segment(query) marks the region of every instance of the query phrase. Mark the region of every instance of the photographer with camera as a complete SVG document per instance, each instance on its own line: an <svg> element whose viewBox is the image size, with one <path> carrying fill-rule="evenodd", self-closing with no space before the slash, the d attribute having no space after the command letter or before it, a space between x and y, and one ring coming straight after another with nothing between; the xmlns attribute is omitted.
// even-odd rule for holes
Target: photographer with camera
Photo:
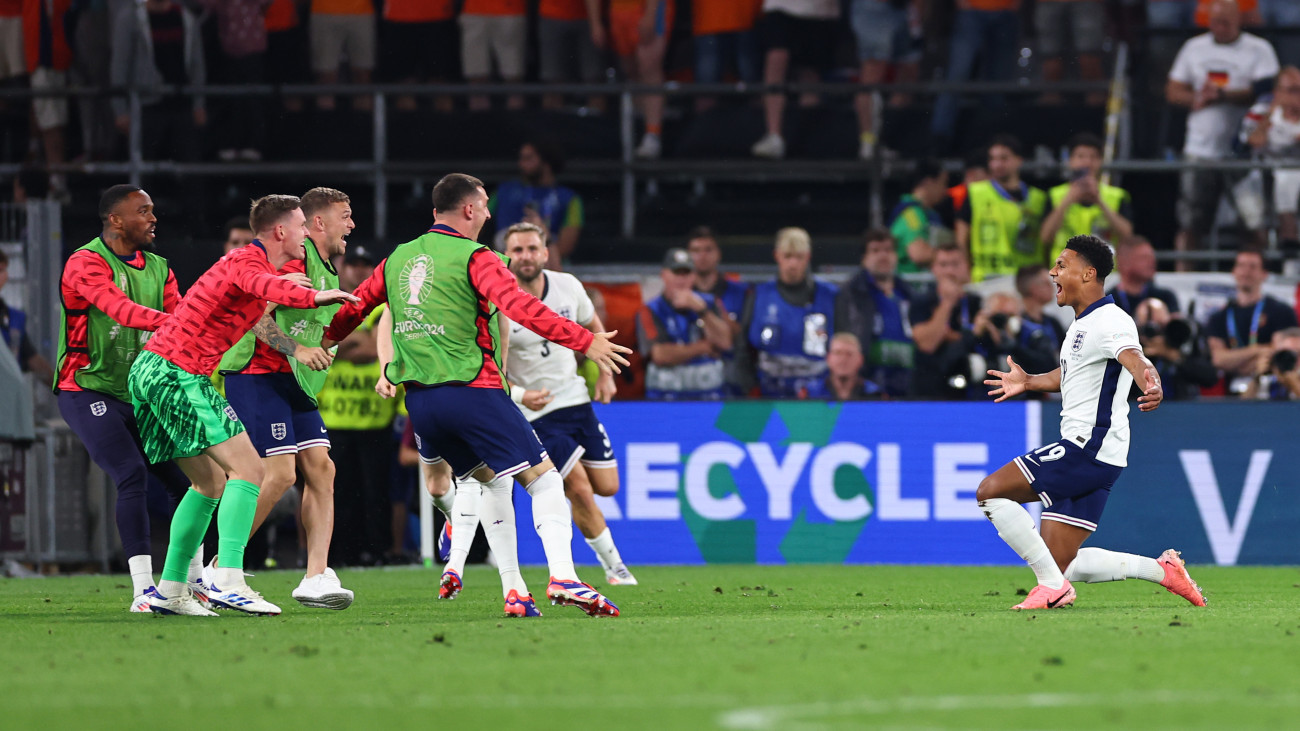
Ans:
<svg viewBox="0 0 1300 731"><path fill-rule="evenodd" d="M959 400L967 398L967 390L982 380L984 370L972 371L969 361L977 341L972 331L975 316L981 312L982 299L976 294L965 292L965 286L970 282L970 267L966 252L954 242L935 247L932 271L936 281L934 292L914 299L908 313L916 354L909 393L912 397L937 400Z"/></svg>
<svg viewBox="0 0 1300 731"><path fill-rule="evenodd" d="M1300 397L1300 327L1293 327L1280 331L1274 335L1272 342L1273 349L1271 355L1258 357L1256 368L1259 375L1251 381L1243 395L1244 399L1277 400L1292 400Z"/></svg>
<svg viewBox="0 0 1300 731"><path fill-rule="evenodd" d="M1156 367L1167 400L1187 400L1199 398L1201 388L1212 387L1218 380L1218 372L1209 358L1195 322L1170 311L1168 305L1160 299L1152 297L1140 302L1135 309L1135 319L1143 352Z"/></svg>
<svg viewBox="0 0 1300 731"><path fill-rule="evenodd" d="M1008 354L1020 362L1022 357L1018 351L1019 338L1022 328L1019 299L1009 293L997 292L986 297L983 307L974 319L972 330L975 340L969 359L971 364L971 373L976 375L986 371L989 365L1005 363ZM1052 355L1052 364L1056 362L1056 356ZM1041 367L1030 372L1042 372ZM983 397L982 388L979 396Z"/></svg>
<svg viewBox="0 0 1300 731"><path fill-rule="evenodd" d="M1017 296L1007 293L993 293L986 298L984 308L976 317L972 331L977 341L970 357L972 372L978 374L988 367L1006 362L1008 355L1029 372L1049 372L1058 367L1060 340L1052 326L1056 322L1043 315L1041 299L1033 299L1032 293L1026 300L1024 309ZM986 398L986 394L982 391L973 393L971 398ZM1027 316L1032 309L1036 317Z"/></svg>

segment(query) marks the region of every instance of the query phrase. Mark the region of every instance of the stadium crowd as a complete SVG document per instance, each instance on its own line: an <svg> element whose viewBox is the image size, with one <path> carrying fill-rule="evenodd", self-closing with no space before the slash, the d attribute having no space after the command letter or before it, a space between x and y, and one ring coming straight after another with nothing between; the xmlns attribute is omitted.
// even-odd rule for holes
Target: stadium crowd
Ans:
<svg viewBox="0 0 1300 731"><path fill-rule="evenodd" d="M841 287L812 276L812 239L804 229L786 228L775 234L776 277L750 286L720 275L720 252L714 232L702 226L688 234L687 248L670 250L662 263L663 294L647 303L637 318L638 349L647 362L646 393L649 399L721 399L726 398L987 400L982 376L988 367L1001 367L1009 356L1031 373L1053 370L1069 324L1046 310L1055 303L1055 288L1049 275L1052 217L1041 222L1042 237L1028 233L1029 255L980 273L980 279L1014 284L983 297L971 289L973 266L989 248L1011 250L1009 238L975 236L963 247L960 234L947 229L924 190L943 181L938 167L922 166L915 193L899 203L891 230L873 229L865 232L859 271ZM1137 321L1143 344L1167 384L1167 399L1193 399L1202 396L1296 399L1297 314L1291 306L1261 292L1269 274L1262 251L1246 247L1237 254L1232 271L1236 291L1227 306L1211 315L1205 328L1181 309L1175 293L1156 285L1156 254L1147 239L1131 233L1116 237L1116 282L1107 293ZM1125 223L1122 214L1098 204L1071 203L1056 237L1093 233L1095 220L1107 215L1117 228ZM961 184L942 194L978 199L998 178ZM908 234L920 220L933 227L922 249ZM1064 200L1084 177L1053 189L1051 199ZM933 279L900 277L906 261L912 273L928 269ZM1013 231L1024 229L1023 220L1001 221ZM990 161L1000 144L1016 144L1006 137L990 149Z"/></svg>
<svg viewBox="0 0 1300 731"><path fill-rule="evenodd" d="M144 91L139 116L143 160L246 162L322 153L286 150L284 126L346 125L347 118L367 119L371 94L261 97L250 95L193 96L166 90L187 85L399 82L465 84L467 89L502 82L544 85L568 82L861 81L988 80L1105 81L1117 40L1136 42L1144 68L1160 81L1154 99L1133 92L1138 115L1152 102L1186 131L1170 130L1166 142L1190 162L1254 158L1292 160L1300 127L1300 79L1296 5L1282 0L1156 0L1117 3L1102 0L232 0L5 0L0 3L0 86L49 91L70 87L134 87ZM822 127L799 115L816 106L835 107L842 99L771 94L737 105L734 98L639 96L638 158L696 158L701 145L726 158L740 137L745 153L764 159L846 153L848 139L832 144L823 133L847 134L843 126ZM858 94L851 100L860 159L963 155L1001 130L1025 135L1037 117L993 94L979 98L979 114L1006 117L1000 130L967 124L959 114L961 94ZM1147 227L1159 248L1203 249L1218 220L1237 228L1243 239L1296 241L1296 174L1194 169L1181 176L1174 237L1164 220ZM0 146L6 160L24 160L31 166L127 159L131 117L126 96L35 97L30 104L0 100ZM395 95L389 107L399 116L528 108L573 118L610 116L607 95L485 95ZM578 196L551 198L518 189L502 192L507 212L532 202L566 258L575 251L584 213ZM528 188L556 191L564 155L543 140L582 134L540 114L521 123L539 161L522 171ZM173 190L197 226L210 223L213 183L187 175ZM1050 139L1033 138L1022 153L1037 169L1057 158L1071 172L1081 166L1062 147L1075 127ZM1081 106L1099 112L1104 93L1063 94L1049 91L1032 100L1035 110ZM720 106L729 114L673 139L663 137L665 121L701 119ZM48 191L65 200L76 190L62 171L52 174ZM1141 208L1175 209L1161 193L1142 190ZM889 114L904 114L892 129L881 121ZM1100 190L1103 210L1119 203ZM1220 212L1219 198L1231 203L1231 213Z"/></svg>
<svg viewBox="0 0 1300 731"><path fill-rule="evenodd" d="M1114 38L1125 39L1153 30L1157 57L1163 40L1203 27L1225 34L1209 0L1147 0L1141 3L1087 0L306 0L5 0L0 6L4 42L0 84L59 90L69 85L143 88L147 93L142 111L149 151L166 151L169 159L188 160L213 152L221 160L259 160L265 152L267 119L274 107L252 96L221 97L210 104L201 96L185 99L158 93L163 85L339 83L590 83L619 79L645 83L742 81L770 83L843 79L866 83L919 81L923 69L949 81L1010 81L1026 63L1020 52L1032 40L1043 82L1062 81L1071 67L1082 81L1104 81ZM125 98L82 97L75 106L86 159L109 159L121 154L128 111ZM49 163L65 162L70 109L65 99L42 96L31 105L41 146ZM1288 0L1238 0L1242 25L1287 28L1300 25L1300 11ZM755 157L785 156L784 94L763 97L764 136L751 148ZM636 154L646 159L660 157L665 100L655 95L640 97L645 127ZM959 96L945 92L935 100L930 127L937 153L951 152ZM870 93L855 97L862 159L877 154L880 111ZM398 110L451 110L460 100L401 96L394 103ZM548 93L540 105L556 109L574 100L597 114L608 106L604 97L575 100ZM335 95L321 95L312 100L284 97L285 108L335 109ZM900 93L884 100L891 108L931 102ZM479 94L463 100L469 110L489 109L494 99ZM1295 43L1286 40L1280 54L1286 63L1300 63ZM372 96L360 93L350 99L351 108L369 112ZM524 108L525 97L511 94L502 100L507 109ZM1105 95L1094 90L1084 101L1099 107ZM1059 105L1063 95L1049 91L1040 101ZM709 109L717 100L700 96L695 110ZM1258 39L1235 50L1258 55ZM998 106L1002 98L990 95L984 102ZM803 96L800 105L816 104L813 96Z"/></svg>

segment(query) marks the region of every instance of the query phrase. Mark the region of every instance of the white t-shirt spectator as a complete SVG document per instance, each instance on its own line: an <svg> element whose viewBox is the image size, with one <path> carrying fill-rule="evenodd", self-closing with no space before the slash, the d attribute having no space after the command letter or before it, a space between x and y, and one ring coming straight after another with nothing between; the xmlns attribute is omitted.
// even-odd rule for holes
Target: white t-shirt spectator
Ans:
<svg viewBox="0 0 1300 731"><path fill-rule="evenodd" d="M1239 141L1244 145L1255 131L1263 119L1267 117L1269 121L1269 127L1266 146L1261 151L1265 157L1295 159L1300 157L1300 120L1288 120L1280 107L1273 107L1271 97L1263 97L1251 108L1243 121Z"/></svg>
<svg viewBox="0 0 1300 731"><path fill-rule="evenodd" d="M1236 41L1228 44L1218 44L1208 32L1187 41L1179 51L1169 75L1170 80L1191 85L1197 91L1208 81L1218 85L1227 91L1248 91L1256 82L1276 76L1280 68L1275 52L1269 42L1257 36L1242 32ZM1223 104L1213 104L1189 114L1184 154L1190 157L1223 158L1231 155L1233 139L1245 113L1245 108Z"/></svg>
<svg viewBox="0 0 1300 731"><path fill-rule="evenodd" d="M839 0L764 0L762 8L763 12L782 12L795 17L811 19L839 19L840 11Z"/></svg>

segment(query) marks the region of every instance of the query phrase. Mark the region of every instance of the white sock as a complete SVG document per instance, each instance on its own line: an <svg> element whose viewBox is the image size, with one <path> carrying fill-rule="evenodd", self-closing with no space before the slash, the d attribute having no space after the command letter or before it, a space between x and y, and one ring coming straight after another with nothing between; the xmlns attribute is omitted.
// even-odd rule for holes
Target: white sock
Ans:
<svg viewBox="0 0 1300 731"><path fill-rule="evenodd" d="M242 568L236 568L216 567L215 572L214 579L219 589L227 591L234 587L245 585L244 574Z"/></svg>
<svg viewBox="0 0 1300 731"><path fill-rule="evenodd" d="M448 492L441 496L432 496L432 500L435 506L446 516L450 519L452 516L453 507L457 494L457 487L454 481Z"/></svg>
<svg viewBox="0 0 1300 731"><path fill-rule="evenodd" d="M979 502L979 507L995 526L999 535L1033 570L1039 583L1053 589L1060 589L1064 584L1065 579L1041 536L1035 529L1033 519L1019 503L1003 498L994 498Z"/></svg>
<svg viewBox="0 0 1300 731"><path fill-rule="evenodd" d="M133 586L133 596L143 595L148 588L155 586L152 573L152 561L150 553L128 557L128 566Z"/></svg>
<svg viewBox="0 0 1300 731"><path fill-rule="evenodd" d="M166 580L161 580L157 588L158 592L164 597L168 599L174 599L184 594L187 589L186 584L181 582Z"/></svg>
<svg viewBox="0 0 1300 731"><path fill-rule="evenodd" d="M455 490L456 500L449 518L452 522L452 535L448 561L444 570L453 570L463 575L466 560L480 521L479 508L484 486L479 481L469 478L458 482Z"/></svg>
<svg viewBox="0 0 1300 731"><path fill-rule="evenodd" d="M585 539L587 544L593 549L602 567L608 574L616 566L622 563L621 557L613 541L608 525L596 538Z"/></svg>
<svg viewBox="0 0 1300 731"><path fill-rule="evenodd" d="M480 520L492 551L496 558L497 566L501 578L503 598L513 589L526 596L528 591L519 570L517 551L517 539L514 508L512 501L513 479L498 477L490 482L482 484L482 494L479 506ZM454 525L452 534L455 539L457 529Z"/></svg>
<svg viewBox="0 0 1300 731"><path fill-rule="evenodd" d="M201 576L202 569L204 564L204 550L201 542L196 552L189 565L188 572L188 582L196 582Z"/></svg>
<svg viewBox="0 0 1300 731"><path fill-rule="evenodd" d="M578 580L573 563L571 546L572 538L572 527L571 512L563 491L563 481L558 472L551 468L525 487L532 498L533 513L535 528L543 544L551 576L563 580Z"/></svg>
<svg viewBox="0 0 1300 731"><path fill-rule="evenodd" d="M1095 583L1124 580L1128 578L1136 578L1158 583L1164 580L1165 576L1164 570L1154 558L1096 548L1082 548L1066 570L1065 575L1071 582L1080 580L1090 583Z"/></svg>

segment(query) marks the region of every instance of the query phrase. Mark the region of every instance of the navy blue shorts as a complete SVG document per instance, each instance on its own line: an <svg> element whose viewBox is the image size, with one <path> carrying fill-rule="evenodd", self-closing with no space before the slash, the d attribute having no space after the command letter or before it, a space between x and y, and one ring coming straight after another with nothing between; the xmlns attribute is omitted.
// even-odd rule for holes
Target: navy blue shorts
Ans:
<svg viewBox="0 0 1300 731"><path fill-rule="evenodd" d="M268 374L230 374L225 379L226 399L238 415L258 453L264 457L292 454L314 447L331 448L329 436L319 411L302 391L292 373L272 373Z"/></svg>
<svg viewBox="0 0 1300 731"><path fill-rule="evenodd" d="M547 453L530 425L504 390L450 385L431 388L407 388L406 402L423 462L431 464L446 460L457 478L464 478L485 465L498 476L512 476L548 459Z"/></svg>
<svg viewBox="0 0 1300 731"><path fill-rule="evenodd" d="M149 464L143 452L133 406L107 394L91 390L73 391L60 390L58 394L58 407L65 421L83 443L94 462L110 476L121 491L124 486L144 485L143 475L146 471L155 475L176 499L184 496L190 485L190 481L173 461L166 461L155 465Z"/></svg>
<svg viewBox="0 0 1300 731"><path fill-rule="evenodd" d="M1102 462L1086 451L1074 440L1063 439L1046 445L1013 460L1040 498L1043 506L1042 519L1056 521L1095 531L1112 487L1124 468Z"/></svg>
<svg viewBox="0 0 1300 731"><path fill-rule="evenodd" d="M594 468L617 468L617 463L609 438L590 403L558 409L532 421L531 425L563 477L567 477L579 460L586 466Z"/></svg>

